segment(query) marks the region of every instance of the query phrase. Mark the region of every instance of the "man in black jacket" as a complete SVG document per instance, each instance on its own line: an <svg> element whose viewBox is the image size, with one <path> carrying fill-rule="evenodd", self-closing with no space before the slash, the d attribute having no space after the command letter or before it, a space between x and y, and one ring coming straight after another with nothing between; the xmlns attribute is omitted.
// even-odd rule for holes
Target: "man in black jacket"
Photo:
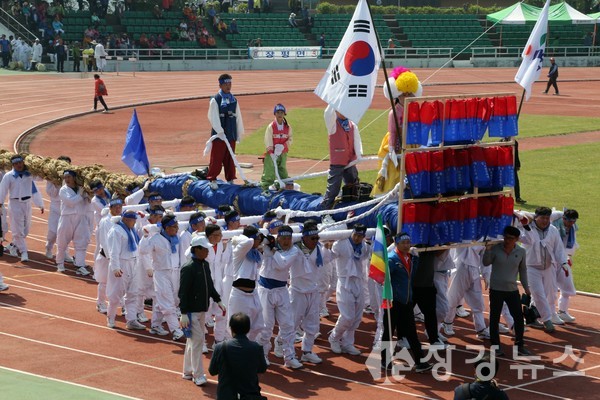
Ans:
<svg viewBox="0 0 600 400"><path fill-rule="evenodd" d="M555 58L551 57L553 58L550 58L551 66L549 72L547 76L549 78L546 89L543 94L547 94L551 86L553 86L555 90L554 96L555 95L559 95L559 90L556 82L558 77L558 67L555 62Z"/></svg>
<svg viewBox="0 0 600 400"><path fill-rule="evenodd" d="M187 337L184 359L183 372L183 379L192 380L196 385L201 386L205 385L207 381L202 364L202 350L205 334L205 314L209 306L209 296L219 306L224 314L226 310L219 295L215 289L210 272L209 264L206 260L211 245L205 235L196 235L190 243L192 259L181 267L180 276L179 298L181 314L180 323Z"/></svg>
<svg viewBox="0 0 600 400"><path fill-rule="evenodd" d="M225 341L216 345L209 367L209 374L218 376L217 400L228 400L252 398L257 399L260 395L260 388L258 378L258 373L264 373L267 368L262 346L255 342L249 340L246 336L250 330L250 318L242 312L232 315L229 324L234 339Z"/></svg>

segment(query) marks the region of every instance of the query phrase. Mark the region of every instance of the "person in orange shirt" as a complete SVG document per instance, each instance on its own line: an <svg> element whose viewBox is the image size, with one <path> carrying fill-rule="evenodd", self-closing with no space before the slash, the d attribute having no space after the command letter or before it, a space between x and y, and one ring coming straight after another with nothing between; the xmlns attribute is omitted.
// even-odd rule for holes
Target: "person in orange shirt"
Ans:
<svg viewBox="0 0 600 400"><path fill-rule="evenodd" d="M95 83L95 87L94 106L91 111L97 111L97 106L98 100L103 105L104 109L103 113L108 113L109 109L106 103L103 98L103 96L107 96L108 94L106 87L103 81L98 74L94 74Z"/></svg>

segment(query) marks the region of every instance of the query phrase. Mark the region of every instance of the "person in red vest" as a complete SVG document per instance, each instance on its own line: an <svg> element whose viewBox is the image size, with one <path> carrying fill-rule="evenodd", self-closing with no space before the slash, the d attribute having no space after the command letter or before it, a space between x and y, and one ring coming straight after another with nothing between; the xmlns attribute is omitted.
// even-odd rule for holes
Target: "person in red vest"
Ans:
<svg viewBox="0 0 600 400"><path fill-rule="evenodd" d="M105 84L98 74L94 74L95 84L95 88L94 105L91 111L97 111L97 104L99 100L104 108L103 113L108 113L109 109L106 103L103 98L103 96L107 96L108 94Z"/></svg>
<svg viewBox="0 0 600 400"><path fill-rule="evenodd" d="M362 155L362 144L358 128L356 124L337 111L330 105L325 109L324 116L329 138L330 166L327 181L327 188L321 204L321 209L330 209L333 205L334 201L340 190L342 181L347 185L357 184L359 182L358 171L355 165L357 161Z"/></svg>
<svg viewBox="0 0 600 400"><path fill-rule="evenodd" d="M288 173L286 167L287 156L292 140L292 128L288 123L286 119L286 108L281 104L277 104L274 108L275 120L267 126L264 139L266 149L266 153L264 159L264 167L261 182L261 186L263 190L267 191L270 185L274 184L277 178L276 167L280 178L284 179L288 178Z"/></svg>

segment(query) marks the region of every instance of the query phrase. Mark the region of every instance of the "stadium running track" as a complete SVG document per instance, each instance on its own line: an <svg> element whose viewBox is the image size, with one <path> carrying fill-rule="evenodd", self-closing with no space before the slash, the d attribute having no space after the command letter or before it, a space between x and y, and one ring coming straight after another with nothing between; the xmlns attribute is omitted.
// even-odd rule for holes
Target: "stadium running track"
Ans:
<svg viewBox="0 0 600 400"><path fill-rule="evenodd" d="M0 381L7 382L10 369L141 399L215 397L216 380L211 376L207 387L199 388L180 378L184 344L137 331L126 331L121 317L115 330L107 328L105 316L95 311L96 285L92 278L76 276L72 268L65 274L57 273L54 264L43 257L47 217L35 209L29 239L30 261L25 263L8 255L0 258L0 269L11 288L0 296ZM26 151L43 156L70 155L76 165L99 163L116 172L128 172L120 161L123 139L131 114L130 105L136 105L144 132L150 160L170 172L189 170L191 166L206 165L202 150L209 131L206 115L209 96L215 92L217 72L171 72L167 73L108 73L103 76L109 92L107 102L113 111L109 115L88 113L93 99L93 78L72 73L8 74L0 77L0 144L2 149ZM472 377L474 368L466 363L478 353L465 346L482 344L475 336L471 320L457 319L455 324L458 336L449 340L457 348L451 352L451 373L440 380L429 374L407 373L403 379L386 383L371 376L365 367L374 329L373 317L366 314L357 334L357 344L364 356L335 355L331 352L326 338L336 321L335 305L329 304L331 317L322 320L320 337L315 350L324 360L323 364L292 371L283 367L281 360L271 356L269 371L260 377L263 394L272 399L341 398L348 400L371 398L383 399L452 399L454 387ZM537 330L526 331L526 345L541 359L532 361L502 358L498 381L512 399L587 399L595 397L600 379L600 299L578 295L572 301L572 312L578 323L558 328L552 336ZM250 132L271 120L273 103L282 102L290 109L297 107L323 107L323 103L311 93L324 71L233 71L233 91L240 99L246 130ZM523 106L526 114L597 116L600 109L597 68L561 68L561 96L543 96L543 83L535 84L533 98ZM416 69L416 73L425 84L426 95L469 94L511 92L520 93L519 87L513 83L514 69L446 69L436 73L430 69ZM523 152L535 148L599 141L600 133L592 132L551 138L522 139L519 146ZM12 392L12 399L28 399L49 396L56 387L50 386L32 395L33 385L23 376L23 388ZM326 161L316 166L314 161L289 160L290 174L327 169ZM378 89L373 108L385 109L387 105ZM579 362L570 357L562 358L566 345L570 345ZM241 161L258 164L257 156L242 156ZM81 115L53 124L46 123L75 114ZM259 167L249 173L250 179L259 179ZM92 265L93 249L90 245L86 264ZM505 346L511 343L510 337L503 335L502 341ZM419 328L421 340L425 342L422 324ZM210 357L208 353L204 363L206 369Z"/></svg>

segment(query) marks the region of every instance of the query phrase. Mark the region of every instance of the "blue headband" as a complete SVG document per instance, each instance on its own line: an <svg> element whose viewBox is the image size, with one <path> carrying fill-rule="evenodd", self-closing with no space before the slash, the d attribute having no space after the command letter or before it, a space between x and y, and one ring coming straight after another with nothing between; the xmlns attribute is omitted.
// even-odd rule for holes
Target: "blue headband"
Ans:
<svg viewBox="0 0 600 400"><path fill-rule="evenodd" d="M99 182L96 186L90 188L93 190L96 190L104 188L103 184Z"/></svg>
<svg viewBox="0 0 600 400"><path fill-rule="evenodd" d="M74 171L70 170L65 170L63 174L63 176L65 176L70 175L68 176L76 177L76 173Z"/></svg>
<svg viewBox="0 0 600 400"><path fill-rule="evenodd" d="M162 199L161 195L152 195L148 197L148 201L162 200Z"/></svg>
<svg viewBox="0 0 600 400"><path fill-rule="evenodd" d="M189 221L190 226L193 225L203 222L204 222L205 219L204 218L200 216L200 217L193 219Z"/></svg>
<svg viewBox="0 0 600 400"><path fill-rule="evenodd" d="M176 224L177 224L178 220L177 222L176 218L174 218L170 220L165 224L162 224L162 225L164 228L172 226Z"/></svg>
<svg viewBox="0 0 600 400"><path fill-rule="evenodd" d="M137 213L134 211L126 211L122 214L122 218L137 219Z"/></svg>
<svg viewBox="0 0 600 400"><path fill-rule="evenodd" d="M110 200L109 205L111 207L118 205L124 204L123 203L123 201L119 198L114 199Z"/></svg>
<svg viewBox="0 0 600 400"><path fill-rule="evenodd" d="M303 237L310 236L318 235L319 231L316 229L313 230L303 231L302 234Z"/></svg>
<svg viewBox="0 0 600 400"><path fill-rule="evenodd" d="M367 235L366 234L366 230L357 230L356 228L354 229L353 230L353 234L357 234L363 236Z"/></svg>
<svg viewBox="0 0 600 400"><path fill-rule="evenodd" d="M240 216L238 215L233 216L228 218L225 218L225 219L227 223L232 222L240 221Z"/></svg>
<svg viewBox="0 0 600 400"><path fill-rule="evenodd" d="M268 227L269 229L273 229L282 226L283 224L284 226L283 221L277 219L271 222Z"/></svg>
<svg viewBox="0 0 600 400"><path fill-rule="evenodd" d="M395 243L400 243L398 242L405 240L409 240L409 242L411 238L410 237L408 234L402 234L404 235L396 236L395 241Z"/></svg>
<svg viewBox="0 0 600 400"><path fill-rule="evenodd" d="M230 83L232 82L232 79L230 78L226 78L228 79L219 79L219 84Z"/></svg>
<svg viewBox="0 0 600 400"><path fill-rule="evenodd" d="M291 237L293 233L288 231L279 231L277 235L279 236L277 237L285 237L289 236Z"/></svg>
<svg viewBox="0 0 600 400"><path fill-rule="evenodd" d="M149 211L151 215L158 215L163 216L164 214L164 210L158 209L152 210L154 209L150 209Z"/></svg>
<svg viewBox="0 0 600 400"><path fill-rule="evenodd" d="M11 163L13 164L24 161L25 160L21 157L16 157L12 159L11 158Z"/></svg>

